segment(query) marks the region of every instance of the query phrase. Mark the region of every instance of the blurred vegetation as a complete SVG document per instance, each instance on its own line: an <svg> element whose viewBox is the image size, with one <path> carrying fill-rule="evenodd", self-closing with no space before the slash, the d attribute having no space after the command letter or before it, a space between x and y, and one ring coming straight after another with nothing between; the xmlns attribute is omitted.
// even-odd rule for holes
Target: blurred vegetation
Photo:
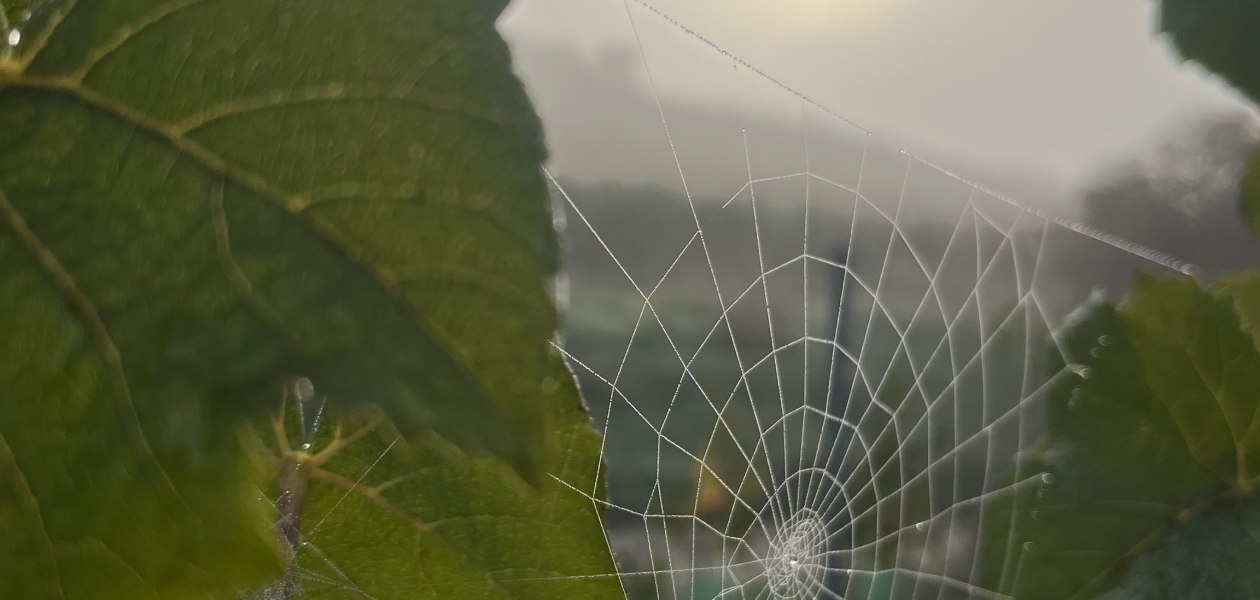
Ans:
<svg viewBox="0 0 1260 600"><path fill-rule="evenodd" d="M1185 59L1195 61L1221 77L1254 102L1260 102L1260 47L1260 38L1256 34L1260 19L1260 3L1235 0L1161 0L1160 27Z"/></svg>
<svg viewBox="0 0 1260 600"><path fill-rule="evenodd" d="M1255 266L1260 255L1260 240L1239 216L1239 199L1244 187L1243 178L1249 158L1260 143L1260 131L1255 116L1240 111L1207 115L1178 124L1166 133L1163 139L1141 154L1103 168L1103 176L1084 194L1082 220L1087 224L1194 264L1198 276L1207 282ZM1128 279L1130 274L1109 264L1092 265L1098 279Z"/></svg>

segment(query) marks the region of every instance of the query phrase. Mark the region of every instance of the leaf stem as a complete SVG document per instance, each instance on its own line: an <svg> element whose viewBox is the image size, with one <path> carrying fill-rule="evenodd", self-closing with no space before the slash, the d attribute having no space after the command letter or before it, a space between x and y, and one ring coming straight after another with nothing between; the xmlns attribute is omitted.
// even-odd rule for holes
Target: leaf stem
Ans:
<svg viewBox="0 0 1260 600"><path fill-rule="evenodd" d="M281 597L287 599L292 598L300 592L294 572L300 539L302 514L305 502L309 479L309 470L293 453L286 453L282 466L282 473L280 481L280 494L276 501L276 507L279 514L277 525L277 533L286 547L289 560L285 575L280 585Z"/></svg>
<svg viewBox="0 0 1260 600"><path fill-rule="evenodd" d="M284 461L280 484L281 492L276 501L276 505L279 515L277 526L277 531L283 541L287 544L290 551L295 552L299 545L301 520L309 479L309 472L302 462L297 461L292 457L288 457Z"/></svg>
<svg viewBox="0 0 1260 600"><path fill-rule="evenodd" d="M293 572L300 543L302 517L310 475L307 461L310 457L306 452L294 452L285 428L287 406L293 396L289 385L284 385L280 408L272 423L276 441L279 446L280 462L279 494L275 502L277 513L276 531L287 552L289 563L279 589L282 598L289 599L300 593L297 580Z"/></svg>

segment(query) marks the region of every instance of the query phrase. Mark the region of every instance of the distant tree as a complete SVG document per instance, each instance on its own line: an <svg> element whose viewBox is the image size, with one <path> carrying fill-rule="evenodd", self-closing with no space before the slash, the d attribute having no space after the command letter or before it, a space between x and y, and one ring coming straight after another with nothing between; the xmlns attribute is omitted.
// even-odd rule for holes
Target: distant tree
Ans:
<svg viewBox="0 0 1260 600"><path fill-rule="evenodd" d="M1260 126L1255 119L1244 113L1229 113L1200 119L1174 130L1153 152L1129 159L1117 168L1108 170L1107 175L1085 194L1083 211L1086 222L1101 229L1196 264L1205 278L1213 279L1225 273L1255 266L1260 255L1260 243L1239 218L1238 203L1241 176L1249 155L1260 139ZM1128 279L1129 273L1117 273L1118 277Z"/></svg>

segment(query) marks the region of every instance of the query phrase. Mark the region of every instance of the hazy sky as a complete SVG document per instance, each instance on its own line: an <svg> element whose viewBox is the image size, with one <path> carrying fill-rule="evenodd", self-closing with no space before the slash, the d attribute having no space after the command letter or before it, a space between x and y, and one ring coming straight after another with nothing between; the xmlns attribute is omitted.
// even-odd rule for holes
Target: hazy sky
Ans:
<svg viewBox="0 0 1260 600"><path fill-rule="evenodd" d="M1242 106L1230 90L1196 68L1175 60L1166 42L1155 34L1158 3L1146 0L655 0L652 5L744 60L893 143L913 151L1038 171L1068 186L1086 180L1110 162L1132 153L1186 117ZM591 58L616 48L635 49L623 0L514 0L499 26L515 47L559 46ZM671 77L659 77L660 94L721 106L757 111L757 99L695 85L711 66L699 58L714 53L692 39L689 48L660 63L691 72L671 80L694 85L670 85ZM687 37L630 0L631 11L642 30L660 29L682 41Z"/></svg>

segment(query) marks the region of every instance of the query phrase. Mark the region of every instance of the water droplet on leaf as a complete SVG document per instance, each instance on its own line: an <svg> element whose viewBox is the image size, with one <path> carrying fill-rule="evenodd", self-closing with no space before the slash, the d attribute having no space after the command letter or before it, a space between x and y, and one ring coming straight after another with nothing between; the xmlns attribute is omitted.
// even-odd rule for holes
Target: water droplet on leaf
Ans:
<svg viewBox="0 0 1260 600"><path fill-rule="evenodd" d="M21 32L17 29L11 29L8 33L7 37L7 41L8 45L12 46L16 46L20 43L21 37Z"/></svg>
<svg viewBox="0 0 1260 600"><path fill-rule="evenodd" d="M315 393L313 383L307 377L300 377L293 381L293 393L299 402L305 403L313 399Z"/></svg>

